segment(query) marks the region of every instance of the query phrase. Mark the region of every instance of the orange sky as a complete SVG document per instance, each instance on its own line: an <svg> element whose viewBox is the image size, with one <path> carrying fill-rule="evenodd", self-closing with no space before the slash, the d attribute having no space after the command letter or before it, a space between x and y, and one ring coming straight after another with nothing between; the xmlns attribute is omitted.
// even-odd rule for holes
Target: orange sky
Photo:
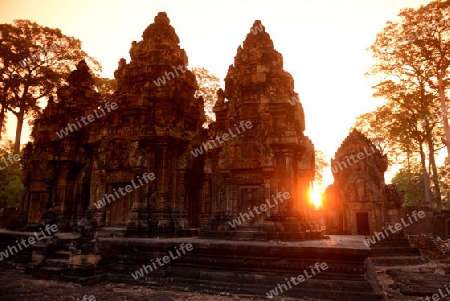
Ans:
<svg viewBox="0 0 450 301"><path fill-rule="evenodd" d="M417 7L429 0L304 0L266 1L262 0L218 1L120 0L48 0L44 1L30 0L0 0L0 23L10 23L15 19L28 19L45 26L61 29L64 34L74 36L82 41L84 50L103 65L103 76L112 78L119 59L123 57L129 62L129 49L133 40L141 40L142 33L159 11L166 11L189 58L189 67L204 67L223 80L239 46L245 38L255 20L260 19L274 42L275 47L283 56L285 70L292 74L295 82L295 91L299 93L306 115L306 132L317 148L331 159L348 132L356 117L362 113L370 111L382 102L371 98L373 82L363 76L373 61L366 50L374 41L376 35L388 20L394 20L401 9L407 7ZM14 139L15 118L11 117L7 126L9 139ZM28 140L29 129L23 132L22 144ZM329 171L324 179L328 183L333 182Z"/></svg>

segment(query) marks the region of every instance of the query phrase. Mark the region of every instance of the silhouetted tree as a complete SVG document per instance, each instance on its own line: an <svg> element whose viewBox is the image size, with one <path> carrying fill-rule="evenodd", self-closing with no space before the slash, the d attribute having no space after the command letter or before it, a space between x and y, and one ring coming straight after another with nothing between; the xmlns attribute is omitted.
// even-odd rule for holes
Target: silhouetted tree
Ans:
<svg viewBox="0 0 450 301"><path fill-rule="evenodd" d="M14 152L18 152L20 148L20 139L25 118L35 112L39 112L38 100L43 100L54 94L57 88L64 84L66 78L80 60L85 59L93 72L101 72L101 66L97 61L87 55L81 48L81 41L72 37L63 35L60 30L42 26L27 20L16 20L11 24L0 24L0 30L2 34L0 41L0 128L4 127L5 115L9 110L17 117L17 123L14 148Z"/></svg>
<svg viewBox="0 0 450 301"><path fill-rule="evenodd" d="M432 96L428 99L429 103L421 107L422 118L428 114L440 112L439 117L439 123L444 126L448 154L450 157L450 128L448 124L446 99L445 92L450 83L448 78L450 62L450 1L436 0L417 9L407 8L402 10L399 14L400 19L398 23L388 22L386 27L377 35L375 43L370 48L376 61L369 73L382 81L376 87L381 97L387 89L393 90L397 86L402 86L404 91L416 90L423 97L425 93Z"/></svg>

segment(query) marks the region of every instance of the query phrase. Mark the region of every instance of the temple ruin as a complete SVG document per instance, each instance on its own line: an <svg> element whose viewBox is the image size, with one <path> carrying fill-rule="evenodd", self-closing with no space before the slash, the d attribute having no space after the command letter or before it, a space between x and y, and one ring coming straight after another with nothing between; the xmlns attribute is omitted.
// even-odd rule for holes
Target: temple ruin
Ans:
<svg viewBox="0 0 450 301"><path fill-rule="evenodd" d="M385 184L384 174L388 166L387 156L382 154L374 144L355 128L344 140L336 152L335 158L331 160L331 167L335 181L327 190L327 210L328 214L327 223L327 232L332 234L371 235L376 231L381 232L386 227L400 221L402 214L401 208L404 201L404 196L395 186Z"/></svg>
<svg viewBox="0 0 450 301"><path fill-rule="evenodd" d="M31 141L25 148L22 160L25 191L18 219L8 229L32 231L42 225L55 224L61 232L45 239L9 259L39 276L81 283L93 283L105 280L160 288L237 295L264 295L282 282L286 288L282 296L333 300L384 300L372 277L365 277L368 270L366 262L371 250L354 237L325 237L310 215L309 188L315 173L314 144L304 135L305 116L291 75L283 69L283 59L260 21L254 23L237 53L225 79L225 88L217 91L218 100L214 107L217 120L206 129L202 127L205 120L203 99L194 97L197 87L196 77L187 68L188 58L165 12L160 12L145 30L139 42L133 41L130 51L131 62L120 59L115 75L119 86L111 97L104 99L97 93L87 64L82 60L68 78L68 85L57 90L57 99L51 98L41 117L35 120ZM147 273L154 258L166 258L183 245L190 245L189 252ZM0 248L5 248L30 232L7 231L1 234ZM308 277L307 283L287 288L286 280L300 276ZM318 265L324 268L314 277L306 273ZM81 237L70 233L76 226L81 228ZM350 195L353 185L343 192Z"/></svg>
<svg viewBox="0 0 450 301"><path fill-rule="evenodd" d="M214 111L218 119L207 129L201 128L204 121L203 99L193 97L197 87L195 75L187 69L188 59L184 50L179 47L179 39L166 14L160 12L144 32L142 41L132 43L129 64L122 58L114 75L118 82L118 89L110 99L101 99L95 88L86 63L80 62L68 79L69 85L58 89L57 99L51 99L44 111L43 117L36 120L32 134L33 140L25 148L23 176L26 191L21 208L22 224L37 224L49 209L56 214L61 229L71 229L88 208L93 209L100 226L125 228L128 236L193 235L192 229L227 230L224 215L235 219L255 206L259 207L280 193L288 193L290 198L274 206L251 220L251 226L273 232L303 232L316 229L307 218L308 191L314 176L314 147L310 139L303 134L305 127L305 116L300 102L290 103L289 99L299 97L294 91L293 77L283 69L283 58L274 48L273 42L259 20L252 26L263 28L259 33L250 32L238 50L233 64L229 68L224 91L220 88ZM154 173L154 180L147 183L141 182L145 173ZM93 114L92 122L86 123L82 118ZM226 142L220 139L224 134L229 136ZM203 148L204 152L195 154L197 148ZM213 223L218 217L223 222Z"/></svg>

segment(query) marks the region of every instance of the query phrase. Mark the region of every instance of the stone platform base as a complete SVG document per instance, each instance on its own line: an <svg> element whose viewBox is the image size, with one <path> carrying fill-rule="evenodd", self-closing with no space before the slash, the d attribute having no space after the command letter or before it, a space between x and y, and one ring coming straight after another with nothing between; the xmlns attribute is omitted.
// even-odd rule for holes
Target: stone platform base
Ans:
<svg viewBox="0 0 450 301"><path fill-rule="evenodd" d="M332 236L327 239L295 242L262 241L240 241L180 238L152 240L146 239L102 239L99 244L99 251L102 255L103 269L108 272L110 281L140 284L158 288L203 292L228 295L253 295L266 296L269 291L287 284L287 280L300 275L311 274L311 268L318 262L327 264L327 269L296 285L290 280L290 287L282 292L278 289L279 297L312 298L323 300L383 300L376 283L370 283L367 279L365 261L371 251L364 245L362 236ZM192 244L192 250L178 256L174 250L182 244ZM170 256L169 250L175 258L160 267L156 262L157 257ZM131 275L142 268L142 276L136 280ZM157 269L150 270L153 260ZM148 273L143 269L143 265L147 266Z"/></svg>
<svg viewBox="0 0 450 301"><path fill-rule="evenodd" d="M370 253L370 249L364 245L362 236L331 236L325 239L297 241L243 241L200 239L194 237L186 238L112 238L100 237L96 247L97 253L101 259L96 266L70 266L67 251L62 247L69 245L70 237L60 233L60 246L55 248L59 255L47 253L47 258L59 258L51 260L46 259L44 266L32 266L27 269L40 278L65 280L84 284L106 281L120 282L172 290L193 291L227 295L249 295L267 298L271 290L278 293L278 299L289 296L303 300L351 300L362 301L383 300L376 278L367 270L366 260ZM312 275L311 268L317 263L325 263L328 268ZM24 264L27 259L31 263L31 253L25 256L14 256L14 260L20 259ZM183 252L179 249L181 244L192 244L192 250ZM305 271L311 277L299 283L298 275L306 275ZM140 270L142 274L136 279L131 275ZM169 257L167 263L162 262L165 255ZM47 262L52 262L55 266L47 266ZM4 233L0 233L1 242ZM297 279L297 285L291 278ZM156 262L159 257L161 265ZM176 253L176 247L181 254Z"/></svg>

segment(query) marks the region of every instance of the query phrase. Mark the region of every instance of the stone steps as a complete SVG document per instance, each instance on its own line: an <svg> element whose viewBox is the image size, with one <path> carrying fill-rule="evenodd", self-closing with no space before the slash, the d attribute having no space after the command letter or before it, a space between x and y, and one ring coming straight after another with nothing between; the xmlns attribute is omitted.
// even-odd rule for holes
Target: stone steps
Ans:
<svg viewBox="0 0 450 301"><path fill-rule="evenodd" d="M136 280L130 274L142 268L142 264L148 264L149 254L160 254L180 244L178 242L169 247L167 239L157 242L143 241L125 242L114 240L100 242L100 248L104 253L103 264L108 263L107 269L110 281L132 283L158 288L177 289L219 294L263 296L279 284L286 284L286 278L295 277L302 274L317 262L326 262L330 268L297 285L282 293L279 297L303 298L309 300L356 300L379 301L383 300L382 294L374 289L373 284L366 279L365 259L369 254L369 250L363 246L362 240L356 241L352 238L350 245L337 243L331 249L324 240L306 241L303 245L297 242L279 244L272 242L261 242L219 241L199 239L191 241L194 250L170 262L170 267L164 266ZM130 256L118 263L116 258L128 253L124 248L145 250L145 254ZM332 237L331 240L338 241L342 238ZM252 231L241 231L246 234Z"/></svg>
<svg viewBox="0 0 450 301"><path fill-rule="evenodd" d="M250 241L255 240L256 236L258 232L258 227L249 225L241 225L243 226L238 226L236 230L233 233L233 238L234 240L243 241Z"/></svg>
<svg viewBox="0 0 450 301"><path fill-rule="evenodd" d="M247 233L243 232L245 233L235 233L234 240L241 241L251 241L255 239L255 234L253 233Z"/></svg>
<svg viewBox="0 0 450 301"><path fill-rule="evenodd" d="M48 267L64 268L68 267L69 263L69 259L45 259L45 266Z"/></svg>
<svg viewBox="0 0 450 301"><path fill-rule="evenodd" d="M118 237L125 237L126 233L126 228L110 227L104 227L102 228L98 228L97 231L97 237L101 238Z"/></svg>
<svg viewBox="0 0 450 301"><path fill-rule="evenodd" d="M419 249L411 246L406 236L393 235L388 237L387 237L378 241L374 244L370 244L371 253L371 257L401 256L421 256Z"/></svg>
<svg viewBox="0 0 450 301"><path fill-rule="evenodd" d="M317 262L326 262L329 268L297 285L291 282L292 287L280 294L279 298L289 297L313 300L356 300L379 301L383 300L383 295L374 288L374 284L366 279L367 270L365 260L370 252L363 244L361 239L336 237L330 236L329 239L298 242L251 241L246 242L227 240L218 241L214 240L177 238L169 239L133 239L101 238L98 244L98 249L102 259L97 266L68 265L68 241L64 239L48 253L44 266L32 268L32 273L43 279L56 279L83 284L91 284L103 281L121 282L167 289L178 289L220 294L264 296L279 285L286 284L286 278L295 277L302 274ZM149 263L149 258L162 257L170 250L179 247L181 243L192 243L193 250L176 258L169 263L136 280L130 275ZM242 234L255 234L247 228ZM333 247L328 247L331 242Z"/></svg>
<svg viewBox="0 0 450 301"><path fill-rule="evenodd" d="M374 265L379 266L386 266L409 265L418 265L423 264L429 261L423 258L418 248L411 246L407 237L398 235L393 235L381 240L374 244L370 244L371 253L370 258Z"/></svg>
<svg viewBox="0 0 450 301"><path fill-rule="evenodd" d="M371 245L371 256L374 257L396 256L402 255L403 256L421 256L420 252L417 248L409 247L383 247L379 248L373 247Z"/></svg>
<svg viewBox="0 0 450 301"><path fill-rule="evenodd" d="M60 251L56 251L51 254L52 255L51 258L54 259L67 259L67 261L70 257L70 252L68 251L62 250L58 250Z"/></svg>
<svg viewBox="0 0 450 301"><path fill-rule="evenodd" d="M408 265L420 265L428 262L430 261L419 256L396 256L394 257L371 257L372 262L377 266L389 266Z"/></svg>

